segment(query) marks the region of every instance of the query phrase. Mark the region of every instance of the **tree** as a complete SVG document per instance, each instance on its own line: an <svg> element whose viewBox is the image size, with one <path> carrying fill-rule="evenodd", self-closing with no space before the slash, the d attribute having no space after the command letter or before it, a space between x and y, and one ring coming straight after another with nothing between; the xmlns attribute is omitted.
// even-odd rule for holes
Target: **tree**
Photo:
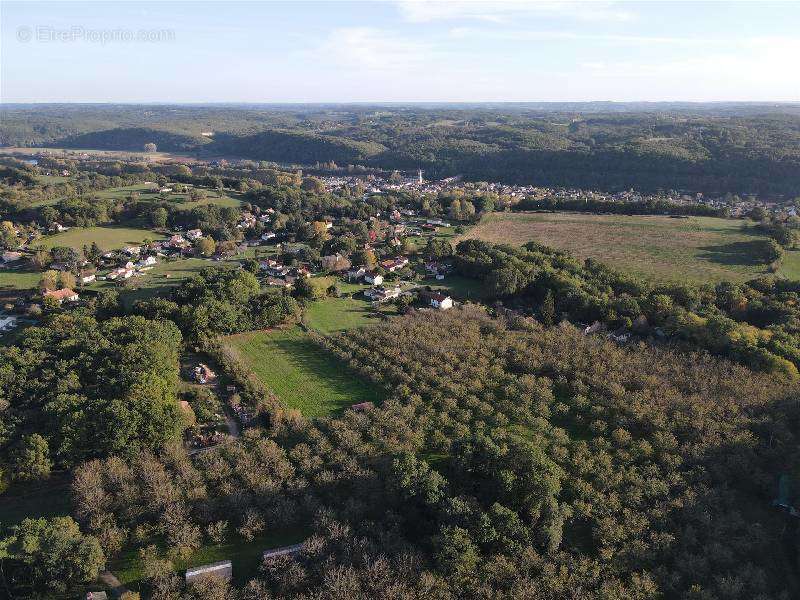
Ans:
<svg viewBox="0 0 800 600"><path fill-rule="evenodd" d="M148 153L153 153L157 151L157 147L155 143L152 142L144 144L144 151Z"/></svg>
<svg viewBox="0 0 800 600"><path fill-rule="evenodd" d="M541 322L548 327L553 325L556 319L554 296L552 290L548 289L541 306L539 314Z"/></svg>
<svg viewBox="0 0 800 600"><path fill-rule="evenodd" d="M371 248L366 248L368 249L358 250L352 256L352 264L359 266L363 266L368 271L374 270L377 264L377 259L375 253Z"/></svg>
<svg viewBox="0 0 800 600"><path fill-rule="evenodd" d="M303 190L319 194L324 193L325 189L324 183L320 180L314 177L308 177L303 179L301 186Z"/></svg>
<svg viewBox="0 0 800 600"><path fill-rule="evenodd" d="M201 256L208 257L213 255L216 249L216 244L213 238L209 237L204 237L199 239L196 243L196 247L198 252Z"/></svg>
<svg viewBox="0 0 800 600"><path fill-rule="evenodd" d="M150 216L153 227L158 228L162 228L166 227L167 223L168 214L165 208L161 207L156 207L152 212Z"/></svg>
<svg viewBox="0 0 800 600"><path fill-rule="evenodd" d="M60 271L58 277L58 285L59 289L63 289L67 288L72 289L76 286L76 278L74 274L69 271Z"/></svg>
<svg viewBox="0 0 800 600"><path fill-rule="evenodd" d="M47 267L52 261L50 253L47 249L41 246L39 246L34 249L31 259L34 265L38 269L43 269Z"/></svg>
<svg viewBox="0 0 800 600"><path fill-rule="evenodd" d="M24 481L33 481L47 478L50 474L52 466L49 456L49 450L47 442L41 435L35 433L23 438L21 446L14 455L13 468L12 474L14 479Z"/></svg>
<svg viewBox="0 0 800 600"><path fill-rule="evenodd" d="M474 575L480 556L479 552L467 531L457 526L445 526L434 541L436 562L440 570L445 574L461 579Z"/></svg>
<svg viewBox="0 0 800 600"><path fill-rule="evenodd" d="M53 290L57 289L57 286L59 278L59 272L54 270L49 270L44 273L40 279L39 283L39 287L40 291Z"/></svg>
<svg viewBox="0 0 800 600"><path fill-rule="evenodd" d="M97 263L103 255L103 251L94 240L86 253L86 257L90 262Z"/></svg>
<svg viewBox="0 0 800 600"><path fill-rule="evenodd" d="M94 581L105 562L105 557L99 542L95 537L82 534L76 522L70 517L56 517L50 520L44 518L34 519L27 518L12 530L12 534L0 546L6 545L8 554L13 561L21 566L26 578L31 586L38 590L66 592L75 585Z"/></svg>

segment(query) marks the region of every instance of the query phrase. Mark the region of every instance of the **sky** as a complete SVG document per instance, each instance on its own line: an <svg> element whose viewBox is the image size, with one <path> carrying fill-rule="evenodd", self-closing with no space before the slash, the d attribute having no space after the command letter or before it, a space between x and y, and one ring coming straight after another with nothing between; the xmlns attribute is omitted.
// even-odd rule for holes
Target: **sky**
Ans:
<svg viewBox="0 0 800 600"><path fill-rule="evenodd" d="M245 102L459 102L594 101L800 101L800 2L615 2L505 1L223 2L0 2L0 102L161 102L174 103Z"/></svg>

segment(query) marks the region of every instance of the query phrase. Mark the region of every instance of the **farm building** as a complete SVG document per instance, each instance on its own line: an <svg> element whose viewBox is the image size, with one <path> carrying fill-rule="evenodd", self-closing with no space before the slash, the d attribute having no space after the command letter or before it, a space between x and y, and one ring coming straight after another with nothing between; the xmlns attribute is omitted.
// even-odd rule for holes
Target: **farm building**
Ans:
<svg viewBox="0 0 800 600"><path fill-rule="evenodd" d="M11 251L5 251L0 258L0 262L5 263L10 263L15 262L21 260L23 255L19 252Z"/></svg>
<svg viewBox="0 0 800 600"><path fill-rule="evenodd" d="M303 548L303 543L277 548L264 551L263 556L264 560L275 558L281 556L291 555L295 555L301 552Z"/></svg>
<svg viewBox="0 0 800 600"><path fill-rule="evenodd" d="M232 575L232 565L231 561L222 561L191 568L186 570L185 577L186 584L202 578L211 577L220 578L230 582Z"/></svg>

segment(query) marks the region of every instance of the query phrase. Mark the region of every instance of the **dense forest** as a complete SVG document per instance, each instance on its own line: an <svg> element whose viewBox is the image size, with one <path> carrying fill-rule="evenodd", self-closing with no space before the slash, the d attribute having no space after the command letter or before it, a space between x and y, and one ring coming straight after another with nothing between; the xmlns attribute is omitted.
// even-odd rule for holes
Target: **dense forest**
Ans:
<svg viewBox="0 0 800 600"><path fill-rule="evenodd" d="M466 179L619 190L634 187L641 190L676 189L722 194L729 193L795 197L800 179L800 117L796 105L774 106L748 105L527 105L483 106L266 106L260 107L72 106L62 111L56 105L35 108L15 104L2 108L1 145L42 145L139 151L149 142L164 150L302 164L330 162L406 170L424 169L431 179L463 174Z"/></svg>
<svg viewBox="0 0 800 600"><path fill-rule="evenodd" d="M172 564L206 539L248 540L256 533L294 527L308 531L302 554L294 559L275 559L238 593L213 580L186 598L371 598L512 598L657 598L790 598L796 593L796 524L770 506L779 474L797 469L796 441L787 426L797 420L796 389L772 387L770 378L706 356L639 348L623 349L565 326L545 329L532 320L514 319L506 323L473 309L408 316L386 325L319 340L320 345L346 362L355 375L371 379L394 391L381 407L312 423L291 412L273 420L269 430L251 430L240 442L190 461L179 448L88 462L78 470L73 485L77 519L107 553L115 552L126 539L139 545L152 598L178 598L183 585Z"/></svg>

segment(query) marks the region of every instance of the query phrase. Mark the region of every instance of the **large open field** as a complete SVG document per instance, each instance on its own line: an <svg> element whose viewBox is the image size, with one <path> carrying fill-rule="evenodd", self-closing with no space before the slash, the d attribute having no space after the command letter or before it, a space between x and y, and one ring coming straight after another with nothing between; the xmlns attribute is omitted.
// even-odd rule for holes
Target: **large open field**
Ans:
<svg viewBox="0 0 800 600"><path fill-rule="evenodd" d="M136 184L129 186L109 189L91 193L93 197L120 199L127 197L133 192L138 193L141 200L157 200L163 199L174 204L179 208L187 210L205 204L215 204L221 206L237 207L242 204L238 194L234 192L213 190L206 188L201 188L205 194L205 198L195 201L190 200L188 193L166 193L162 196L159 192L153 190L151 186L144 184Z"/></svg>
<svg viewBox="0 0 800 600"><path fill-rule="evenodd" d="M32 245L48 248L58 246L75 248L79 250L85 245L90 245L94 242L102 249L106 251L122 248L127 245L141 244L146 239L155 240L163 238L163 235L148 229L111 226L100 226L96 227L74 227L61 233L44 237L37 241Z"/></svg>
<svg viewBox="0 0 800 600"><path fill-rule="evenodd" d="M461 239L477 238L492 242L520 245L531 241L566 250L581 259L594 258L612 266L659 281L689 281L697 283L712 283L724 280L744 281L766 272L765 266L753 260L752 244L763 237L745 231L745 221L703 217L680 219L657 216L596 215L573 213L493 213L467 232Z"/></svg>
<svg viewBox="0 0 800 600"><path fill-rule="evenodd" d="M383 390L348 373L343 364L315 345L298 326L287 330L259 331L235 335L227 338L229 344L249 366L252 370L281 400L288 407L298 409L308 417L326 416L337 413L354 404L367 401L379 402L385 397Z"/></svg>

